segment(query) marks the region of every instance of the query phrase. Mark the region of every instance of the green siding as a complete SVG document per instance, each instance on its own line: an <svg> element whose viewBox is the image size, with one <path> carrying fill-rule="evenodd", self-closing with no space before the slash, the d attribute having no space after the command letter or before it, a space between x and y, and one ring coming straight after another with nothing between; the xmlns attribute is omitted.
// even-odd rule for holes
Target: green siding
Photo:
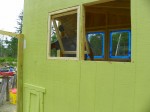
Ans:
<svg viewBox="0 0 150 112"><path fill-rule="evenodd" d="M146 112L150 111L149 105L150 99L150 69L149 62L150 53L148 48L150 48L150 30L149 32L150 26L150 0L131 0L131 8L132 30L132 62L106 62L98 61L100 62L61 60L47 60L47 52L48 12L78 5L85 3L95 1L93 0L76 0L72 1L68 0L25 0L24 18L24 22L23 33L25 35L26 45L26 49L24 49L23 79L23 83L26 83L45 88L46 92L44 95L44 112ZM28 92L24 89L23 93L24 97L23 110L26 112L27 102L29 101L26 96ZM36 103L36 99L34 95L31 100L31 104ZM32 105L30 110L30 112L34 112L34 108L37 108Z"/></svg>

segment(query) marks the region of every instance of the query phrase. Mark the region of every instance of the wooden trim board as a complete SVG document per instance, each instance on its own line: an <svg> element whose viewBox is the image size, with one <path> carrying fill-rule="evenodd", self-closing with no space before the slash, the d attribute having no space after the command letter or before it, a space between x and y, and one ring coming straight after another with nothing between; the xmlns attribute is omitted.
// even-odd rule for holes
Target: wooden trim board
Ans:
<svg viewBox="0 0 150 112"><path fill-rule="evenodd" d="M10 36L18 38L21 38L25 36L23 34L19 34L6 31L0 30L0 34Z"/></svg>

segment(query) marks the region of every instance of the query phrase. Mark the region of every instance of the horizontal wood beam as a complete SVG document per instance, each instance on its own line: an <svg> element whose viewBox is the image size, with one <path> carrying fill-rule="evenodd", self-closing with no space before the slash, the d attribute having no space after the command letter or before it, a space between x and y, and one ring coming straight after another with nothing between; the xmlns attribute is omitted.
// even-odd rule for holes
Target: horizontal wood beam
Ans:
<svg viewBox="0 0 150 112"><path fill-rule="evenodd" d="M92 13L106 14L107 13L118 15L129 15L130 11L130 9L124 9L120 8L122 9L112 8L114 9L109 8L105 8L101 7L97 8L98 7L86 7L85 10L85 12Z"/></svg>
<svg viewBox="0 0 150 112"><path fill-rule="evenodd" d="M112 7L122 7L123 8L130 7L130 0L98 0L96 1L92 2L94 3L88 3L83 5L85 6L89 6L92 7L90 6L97 7L105 6Z"/></svg>
<svg viewBox="0 0 150 112"><path fill-rule="evenodd" d="M52 19L57 19L59 17L65 16L77 13L77 10L72 10L74 11L69 11L67 12L54 15L52 15Z"/></svg>
<svg viewBox="0 0 150 112"><path fill-rule="evenodd" d="M90 8L100 8L113 9L123 9L126 10L124 9L130 10L130 7L122 7L110 6L90 6Z"/></svg>
<svg viewBox="0 0 150 112"><path fill-rule="evenodd" d="M132 24L119 24L117 25L112 25L100 26L90 27L86 27L86 30L101 29L104 30L107 28L113 28L111 29L118 28L125 28L129 27L130 29L131 25Z"/></svg>
<svg viewBox="0 0 150 112"><path fill-rule="evenodd" d="M63 55L64 54L76 54L78 52L76 51L64 51ZM84 51L84 54L88 54L88 52L86 51Z"/></svg>
<svg viewBox="0 0 150 112"><path fill-rule="evenodd" d="M78 52L74 51L64 51L63 54L76 54Z"/></svg>
<svg viewBox="0 0 150 112"><path fill-rule="evenodd" d="M3 35L5 35L13 37L20 38L24 37L24 35L23 34L19 34L6 31L0 30L0 34Z"/></svg>
<svg viewBox="0 0 150 112"><path fill-rule="evenodd" d="M97 4L109 2L114 1L116 0L96 0L96 1L88 3L85 3L84 6L89 6Z"/></svg>

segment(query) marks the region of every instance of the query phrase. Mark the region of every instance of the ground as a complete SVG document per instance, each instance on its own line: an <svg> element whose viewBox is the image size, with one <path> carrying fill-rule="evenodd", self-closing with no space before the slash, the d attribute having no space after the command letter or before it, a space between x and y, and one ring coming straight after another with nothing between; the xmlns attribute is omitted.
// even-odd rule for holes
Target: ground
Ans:
<svg viewBox="0 0 150 112"><path fill-rule="evenodd" d="M4 103L6 104L0 106L0 112L16 112L16 105L11 104L8 102Z"/></svg>
<svg viewBox="0 0 150 112"><path fill-rule="evenodd" d="M0 105L0 112L16 112L16 105L10 104L10 102L6 102L2 105ZM0 77L0 91L1 89L1 85L2 79ZM1 96L1 92L0 94ZM6 99L5 98L5 100L6 100Z"/></svg>

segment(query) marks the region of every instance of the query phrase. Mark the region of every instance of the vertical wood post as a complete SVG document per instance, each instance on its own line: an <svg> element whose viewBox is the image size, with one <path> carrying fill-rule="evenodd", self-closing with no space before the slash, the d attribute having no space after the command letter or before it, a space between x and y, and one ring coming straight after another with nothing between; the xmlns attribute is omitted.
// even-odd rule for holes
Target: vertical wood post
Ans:
<svg viewBox="0 0 150 112"><path fill-rule="evenodd" d="M9 95L9 77L7 77L9 76L5 77L6 83L7 81L6 92L6 101L9 101L10 100Z"/></svg>
<svg viewBox="0 0 150 112"><path fill-rule="evenodd" d="M79 52L80 56L80 60L84 60L85 51L84 53L85 49L85 10L83 5L81 5L81 9L80 12L81 10L80 15L80 20L81 24L80 25L80 39L79 37L80 41L80 54Z"/></svg>
<svg viewBox="0 0 150 112"><path fill-rule="evenodd" d="M18 57L17 62L18 60L17 67L17 91L18 89L17 94L17 112L23 112L23 41L24 41L23 37L19 37L21 38L18 38L18 54L17 59Z"/></svg>

